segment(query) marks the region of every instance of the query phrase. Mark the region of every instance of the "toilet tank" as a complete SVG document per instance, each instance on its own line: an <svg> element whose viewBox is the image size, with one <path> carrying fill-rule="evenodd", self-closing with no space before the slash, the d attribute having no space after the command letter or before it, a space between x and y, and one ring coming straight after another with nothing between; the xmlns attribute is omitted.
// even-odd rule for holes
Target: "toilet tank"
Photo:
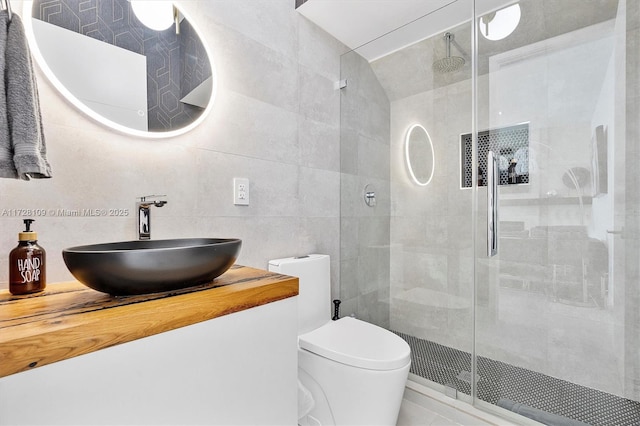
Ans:
<svg viewBox="0 0 640 426"><path fill-rule="evenodd" d="M299 335L315 329L330 321L331 315L330 272L330 259L328 255L313 254L305 256L279 259L269 261L269 271L287 275L299 277L298 316L298 325Z"/></svg>

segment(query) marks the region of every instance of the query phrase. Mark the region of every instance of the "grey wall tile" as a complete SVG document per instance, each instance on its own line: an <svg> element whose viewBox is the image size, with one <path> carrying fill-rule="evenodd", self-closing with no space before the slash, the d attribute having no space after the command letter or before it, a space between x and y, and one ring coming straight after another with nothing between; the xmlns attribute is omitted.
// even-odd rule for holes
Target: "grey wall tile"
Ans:
<svg viewBox="0 0 640 426"><path fill-rule="evenodd" d="M192 144L202 148L257 158L268 159L275 161L292 164L297 164L299 142L298 137L299 115L288 110L233 91L223 89L218 92L215 108L207 125L195 130L194 133L203 133ZM314 140L310 143L318 143Z"/></svg>
<svg viewBox="0 0 640 426"><path fill-rule="evenodd" d="M339 125L335 125L323 123L305 118L301 118L298 125L299 159L301 165L313 168L318 168L326 170L340 171L341 154L340 133Z"/></svg>
<svg viewBox="0 0 640 426"><path fill-rule="evenodd" d="M300 67L298 75L300 79L300 101L300 112L305 118L324 123L336 126L340 123L339 107L340 103L340 92L335 89L333 81L305 67Z"/></svg>
<svg viewBox="0 0 640 426"><path fill-rule="evenodd" d="M343 174L347 174L356 175L358 172L358 149L359 133L356 129L351 129L341 125L340 130L340 141L341 139L340 148L340 169Z"/></svg>
<svg viewBox="0 0 640 426"><path fill-rule="evenodd" d="M218 23L228 27L265 46L291 58L297 58L298 43L297 29L299 18L294 10L290 0L257 0L249 2L229 0L198 0L199 7L198 12L203 17L203 21ZM217 48L214 43L212 49Z"/></svg>
<svg viewBox="0 0 640 426"><path fill-rule="evenodd" d="M300 209L299 214L304 217L339 217L340 213L339 206L335 203L335 199L340 189L340 174L337 172L301 167L297 179L298 190L297 197L300 202Z"/></svg>
<svg viewBox="0 0 640 426"><path fill-rule="evenodd" d="M336 52L345 53L349 50L346 46L328 34L322 29L312 22L303 17L298 22L298 52L300 64L311 69L332 81L338 81L340 78L340 57L335 54Z"/></svg>
<svg viewBox="0 0 640 426"><path fill-rule="evenodd" d="M245 95L277 106L293 112L298 112L298 99L300 87L296 84L299 66L296 58L269 47L227 26L213 22L206 22L205 31L210 34L208 42L212 44L215 48L212 53L218 74L219 84L227 90L232 90ZM243 4L242 1L235 4Z"/></svg>

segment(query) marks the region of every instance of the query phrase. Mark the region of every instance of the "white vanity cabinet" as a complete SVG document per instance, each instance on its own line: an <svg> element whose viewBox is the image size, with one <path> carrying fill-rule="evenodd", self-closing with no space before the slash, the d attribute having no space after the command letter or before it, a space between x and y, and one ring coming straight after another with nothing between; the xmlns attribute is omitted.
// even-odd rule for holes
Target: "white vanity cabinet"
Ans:
<svg viewBox="0 0 640 426"><path fill-rule="evenodd" d="M297 419L297 298L292 296L189 325L101 349L0 378L0 425L256 425L295 425ZM116 343L123 328L130 329L126 314L119 318L114 307L101 336L94 339L103 343L105 336ZM57 345L60 352L65 350L65 343L41 341L42 345ZM90 345L94 336L86 335L81 339ZM24 353L26 361L38 355ZM150 325L143 322L138 325L143 329ZM60 325L64 326L65 319L59 317Z"/></svg>

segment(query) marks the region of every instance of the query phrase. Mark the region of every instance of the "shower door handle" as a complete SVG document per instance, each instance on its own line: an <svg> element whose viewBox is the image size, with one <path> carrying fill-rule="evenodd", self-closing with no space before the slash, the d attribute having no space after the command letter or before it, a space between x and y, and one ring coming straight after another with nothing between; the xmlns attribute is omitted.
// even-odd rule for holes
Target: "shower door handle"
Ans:
<svg viewBox="0 0 640 426"><path fill-rule="evenodd" d="M487 255L490 257L497 255L498 251L498 186L499 180L498 161L493 151L489 151L487 155Z"/></svg>

